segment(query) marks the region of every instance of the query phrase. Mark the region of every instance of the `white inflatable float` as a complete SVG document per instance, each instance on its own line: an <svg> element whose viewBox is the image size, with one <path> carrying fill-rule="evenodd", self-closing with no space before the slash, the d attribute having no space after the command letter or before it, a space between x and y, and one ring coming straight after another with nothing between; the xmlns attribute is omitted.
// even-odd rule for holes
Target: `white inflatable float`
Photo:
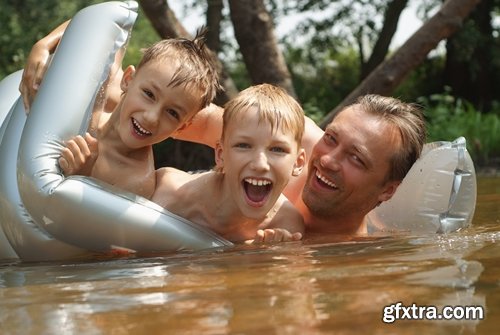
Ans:
<svg viewBox="0 0 500 335"><path fill-rule="evenodd" d="M10 106L3 106L5 132L1 145L3 163L0 184L0 217L2 229L12 248L2 246L2 258L12 258L12 249L22 260L46 260L65 259L93 252L106 252L118 248L142 252L193 250L232 245L232 243L203 228L173 214L145 199L133 194L122 192L91 178L77 176L66 178L61 174L57 162L64 141L86 131L94 103L101 87L106 80L116 52L126 44L137 15L137 2L108 2L88 7L76 14L67 29L50 64L27 119L18 92L14 93L12 87L18 87L20 78L18 74L5 79L5 87L0 94L10 97Z"/></svg>
<svg viewBox="0 0 500 335"><path fill-rule="evenodd" d="M117 190L106 184L92 178L77 176L65 178L59 170L57 162L64 141L86 131L96 97L107 76L117 50L125 46L137 14L137 2L130 1L101 3L82 10L73 18L60 43L34 102L30 114L26 117L18 91L20 71L0 81L0 114L2 125L0 132L0 158L2 162L0 179L0 260L19 257L23 260L55 260L72 258L92 252L106 252L118 247L143 252L193 250L232 245L228 241L205 229L173 214L144 198ZM476 183L474 167L465 147L465 140L461 140L428 144L421 159L415 164L391 201L379 206L373 213L373 222L378 222L377 229L432 233L452 232L470 225L474 211L476 198Z"/></svg>
<svg viewBox="0 0 500 335"><path fill-rule="evenodd" d="M2 164L0 172L0 221L2 229L18 257L24 260L56 260L88 254L88 251L71 246L53 238L41 229L37 227L24 207L20 197L16 179L18 149L24 125L26 121L26 115L20 98L11 109L1 128L3 135L0 145L0 160ZM12 87L18 87L22 72L20 71L6 78L2 83L11 82ZM0 96L5 93L0 86ZM13 258L5 255L4 258Z"/></svg>
<svg viewBox="0 0 500 335"><path fill-rule="evenodd" d="M475 208L477 191L475 169L471 158L466 148L466 139L461 137L452 142L434 142L425 145L421 157L412 167L392 198L382 204L370 213L370 217L375 225L377 230L406 232L414 234L431 233L447 233L456 231L471 224Z"/></svg>

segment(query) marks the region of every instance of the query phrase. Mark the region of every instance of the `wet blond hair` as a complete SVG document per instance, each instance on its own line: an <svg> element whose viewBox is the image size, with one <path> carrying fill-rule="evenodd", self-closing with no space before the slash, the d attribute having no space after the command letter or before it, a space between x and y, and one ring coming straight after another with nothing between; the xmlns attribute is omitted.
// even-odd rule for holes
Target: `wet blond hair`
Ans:
<svg viewBox="0 0 500 335"><path fill-rule="evenodd" d="M247 111L249 107L256 107L258 111L259 122L266 122L270 124L272 131L280 130L285 133L293 133L295 139L298 147L300 147L304 130L305 123L303 110L299 103L282 88L269 84L260 84L248 88L242 91L234 98L225 104L223 118L223 126L221 139L223 140L227 128L230 123L238 119Z"/></svg>
<svg viewBox="0 0 500 335"><path fill-rule="evenodd" d="M200 97L200 109L209 105L221 88L219 81L219 76L214 61L214 57L205 45L205 39L206 29L197 30L196 36L192 40L184 38L174 38L162 40L143 50L143 55L137 67L137 71L146 64L152 61L156 61L175 64L176 69L169 85L173 87L183 85L189 88L201 89L202 93Z"/></svg>

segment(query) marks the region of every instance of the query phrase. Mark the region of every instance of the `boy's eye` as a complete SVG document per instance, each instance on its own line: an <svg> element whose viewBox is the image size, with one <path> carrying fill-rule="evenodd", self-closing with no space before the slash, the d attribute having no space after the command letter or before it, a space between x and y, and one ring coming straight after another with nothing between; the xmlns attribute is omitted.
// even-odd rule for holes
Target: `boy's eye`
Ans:
<svg viewBox="0 0 500 335"><path fill-rule="evenodd" d="M175 119L180 120L180 116L179 113L172 109L167 109L167 113L174 117Z"/></svg>
<svg viewBox="0 0 500 335"><path fill-rule="evenodd" d="M276 147L271 147L270 150L272 152L281 153L285 153L288 151L286 150L285 149L281 147L275 146Z"/></svg>
<svg viewBox="0 0 500 335"><path fill-rule="evenodd" d="M144 94L149 98L152 99L154 99L154 95L151 91L147 89L143 89Z"/></svg>
<svg viewBox="0 0 500 335"><path fill-rule="evenodd" d="M236 148L241 148L243 149L250 148L250 145L247 143L238 143L233 146Z"/></svg>

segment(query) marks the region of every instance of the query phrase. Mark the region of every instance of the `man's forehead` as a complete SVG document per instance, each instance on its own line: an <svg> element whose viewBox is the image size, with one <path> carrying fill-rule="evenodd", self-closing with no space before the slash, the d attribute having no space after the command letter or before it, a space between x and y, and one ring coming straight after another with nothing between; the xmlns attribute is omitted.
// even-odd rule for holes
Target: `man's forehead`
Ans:
<svg viewBox="0 0 500 335"><path fill-rule="evenodd" d="M378 117L363 110L360 105L352 105L339 112L326 128L326 132L331 132L339 136L344 140L348 140L348 143L358 151L363 152L369 156L373 154L378 155L394 151L400 144L400 134L397 127Z"/></svg>
<svg viewBox="0 0 500 335"><path fill-rule="evenodd" d="M338 112L332 121L328 124L326 128L334 130L340 127L346 118L347 118L356 112L363 112L359 107L358 105L353 105L345 108Z"/></svg>

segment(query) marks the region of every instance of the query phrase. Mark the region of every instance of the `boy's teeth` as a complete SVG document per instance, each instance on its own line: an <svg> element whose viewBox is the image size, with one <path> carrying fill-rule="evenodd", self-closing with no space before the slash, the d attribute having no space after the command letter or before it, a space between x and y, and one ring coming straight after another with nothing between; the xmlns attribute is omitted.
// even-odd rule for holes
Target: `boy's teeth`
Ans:
<svg viewBox="0 0 500 335"><path fill-rule="evenodd" d="M318 178L324 183L333 188L336 188L336 185L332 182L330 181L317 170L316 171L316 177Z"/></svg>
<svg viewBox="0 0 500 335"><path fill-rule="evenodd" d="M145 135L149 135L152 133L142 127L135 119L132 119L133 124L135 125L136 129Z"/></svg>
<svg viewBox="0 0 500 335"><path fill-rule="evenodd" d="M252 178L245 178L245 182L246 182L252 185L257 186L263 186L271 184L271 181L267 180L256 179Z"/></svg>

